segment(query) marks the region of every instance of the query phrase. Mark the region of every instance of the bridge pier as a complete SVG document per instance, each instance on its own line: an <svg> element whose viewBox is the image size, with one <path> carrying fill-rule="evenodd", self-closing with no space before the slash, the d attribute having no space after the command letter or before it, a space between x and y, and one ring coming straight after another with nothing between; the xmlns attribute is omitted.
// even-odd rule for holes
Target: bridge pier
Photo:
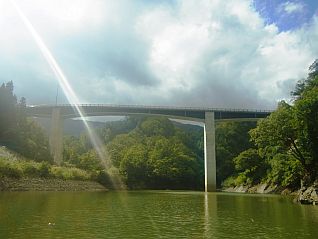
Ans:
<svg viewBox="0 0 318 239"><path fill-rule="evenodd" d="M63 121L61 117L61 111L60 113L61 108L56 107L52 109L51 124L51 130L49 138L50 150L52 157L53 155L54 162L55 164L60 165L62 161L63 157Z"/></svg>
<svg viewBox="0 0 318 239"><path fill-rule="evenodd" d="M215 123L214 112L205 112L204 136L204 153L205 159L204 163L205 167L205 191L208 192L215 192L216 190L216 165L215 144Z"/></svg>

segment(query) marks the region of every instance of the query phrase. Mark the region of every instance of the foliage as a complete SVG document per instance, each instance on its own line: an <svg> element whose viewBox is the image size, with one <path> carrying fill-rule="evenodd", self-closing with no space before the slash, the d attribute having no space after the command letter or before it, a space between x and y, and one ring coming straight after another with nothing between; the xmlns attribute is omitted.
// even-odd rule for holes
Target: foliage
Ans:
<svg viewBox="0 0 318 239"><path fill-rule="evenodd" d="M222 122L216 124L216 147L217 169L217 182L219 186L223 180L235 173L235 170L233 160L238 154L247 149L253 146L249 139L249 130L256 126L256 122Z"/></svg>
<svg viewBox="0 0 318 239"><path fill-rule="evenodd" d="M114 187L113 183L111 179L112 175L111 175L105 170L101 170L101 172L100 170L96 176L96 179L95 180L101 184L108 188L114 188Z"/></svg>
<svg viewBox="0 0 318 239"><path fill-rule="evenodd" d="M306 79L302 79L297 82L295 88L295 90L291 92L292 97L293 95L294 100L301 98L305 91L307 91L318 86L318 59L316 59L311 65L309 68L309 73L307 78Z"/></svg>
<svg viewBox="0 0 318 239"><path fill-rule="evenodd" d="M292 188L299 188L301 179L305 183L309 183L313 181L317 178L318 164L318 59L309 67L309 74L307 78L298 82L292 94L294 98L294 104L290 105L283 101L279 103L277 109L268 117L259 121L256 128L250 131L251 140L257 148L257 150L249 150L242 153L234 159L235 167L235 174L224 182L224 185L255 184L259 181L265 181L269 183Z"/></svg>
<svg viewBox="0 0 318 239"><path fill-rule="evenodd" d="M138 125L142 118L141 116L135 116L133 117L127 117L123 120L111 122L107 122L106 125L97 132L98 134L105 144L109 143L112 140L118 135L122 134L126 134L130 132L131 130L135 129L137 125Z"/></svg>
<svg viewBox="0 0 318 239"><path fill-rule="evenodd" d="M204 173L203 166L203 130L188 126L181 126L164 117L128 117L124 120L106 124L98 133L105 145L106 152L102 164L85 133L78 137L64 137L63 165L68 167L56 167L50 165L51 159L49 152L47 137L38 125L24 115L26 101L23 97L19 102L13 92L13 83L9 82L0 86L0 143L28 158L23 161L4 157L0 155L0 175L17 178L27 176L50 177L58 177L66 179L94 179L105 185L114 185L120 182L116 178L120 177L129 188L188 189L202 189ZM311 182L317 177L318 165L318 59L310 66L308 77L298 82L292 94L294 100L291 105L283 101L279 102L277 109L267 118L259 121L257 125L252 122L227 122L217 123L216 130L217 183L225 186L246 185L251 185L262 182L279 185L285 187L298 188L301 180Z"/></svg>
<svg viewBox="0 0 318 239"><path fill-rule="evenodd" d="M280 152L285 152L289 150L297 157L302 160L303 156L300 151L299 153L299 148L297 144L297 129L294 123L294 112L292 106L283 101L279 103L277 110L268 117L259 121L257 127L249 132L252 140L258 148L262 157L272 156Z"/></svg>
<svg viewBox="0 0 318 239"><path fill-rule="evenodd" d="M269 181L281 184L283 186L291 185L292 186L299 185L299 178L308 183L312 181L317 177L318 165L318 62L317 60L310 66L308 78L303 81L303 85L300 87L298 82L294 93L297 92L294 105L289 105L283 101L278 105L278 109L267 118L259 122L257 128L251 131L251 136L259 150L261 156L266 158L269 163L271 170L267 176Z"/></svg>
<svg viewBox="0 0 318 239"><path fill-rule="evenodd" d="M33 121L27 118L24 112L26 105L26 100L23 96L17 104L17 98L13 92L14 89L12 81L9 82L1 85L0 90L0 145L3 145L21 154L26 157L36 161L46 161L50 162L52 159L49 152L48 139L44 133L41 127L39 126Z"/></svg>
<svg viewBox="0 0 318 239"><path fill-rule="evenodd" d="M90 180L91 178L91 174L83 170L73 167L67 167L51 166L50 173L54 178L59 178L67 180Z"/></svg>
<svg viewBox="0 0 318 239"><path fill-rule="evenodd" d="M266 164L263 159L259 156L258 151L255 149L249 149L245 151L244 151L238 155L238 156L233 159L235 166L236 172L238 172L237 184L241 184L248 185L260 183L265 174L267 169Z"/></svg>
<svg viewBox="0 0 318 239"><path fill-rule="evenodd" d="M302 173L302 167L298 160L297 160L289 154L283 154L279 153L281 154L276 154L274 157L269 160L267 160L271 170L269 170L267 175L266 175L265 179L268 183L273 184L280 185L284 187L295 188L295 189L299 188L300 184L300 181Z"/></svg>
<svg viewBox="0 0 318 239"><path fill-rule="evenodd" d="M149 117L143 119L137 127L131 132L127 134L118 135L108 144L107 149L113 165L118 168L121 175L129 188L155 188L162 189L171 188L198 188L203 179L202 170L200 170L200 165L203 166L201 158L197 158L183 142L182 136L184 136L168 119L161 117Z"/></svg>
<svg viewBox="0 0 318 239"><path fill-rule="evenodd" d="M86 180L93 179L93 175L85 171L77 168L71 167L62 167L52 166L46 162L41 162L41 163L30 160L22 159L14 159L6 157L0 157L0 178L3 177L15 178L28 177L52 178L56 178L68 180L70 179L77 180Z"/></svg>
<svg viewBox="0 0 318 239"><path fill-rule="evenodd" d="M295 102L295 107L294 105L295 113L295 119L297 126L297 142L300 146L300 148L303 152L303 159L301 162L305 169L305 173L309 174L314 180L317 176L318 164L318 84L310 89L305 90L301 98ZM316 78L317 82L318 82L318 75Z"/></svg>
<svg viewBox="0 0 318 239"><path fill-rule="evenodd" d="M16 109L17 99L13 92L13 82L11 81L6 83L1 84L0 91L0 113L1 111L0 118L0 142L5 140L6 137L11 134L12 128L15 127L16 123Z"/></svg>

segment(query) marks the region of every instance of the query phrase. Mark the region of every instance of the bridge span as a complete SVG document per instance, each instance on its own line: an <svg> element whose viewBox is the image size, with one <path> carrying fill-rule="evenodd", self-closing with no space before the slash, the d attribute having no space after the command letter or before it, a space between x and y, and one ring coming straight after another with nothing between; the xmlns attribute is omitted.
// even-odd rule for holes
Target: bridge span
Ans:
<svg viewBox="0 0 318 239"><path fill-rule="evenodd" d="M243 121L252 120L256 120L267 117L272 111L237 109L202 108L178 107L150 106L124 105L90 104L82 104L78 105L52 105L44 105L26 106L26 114L31 117L40 117L51 118L50 150L56 164L60 164L63 156L63 119L81 117L75 107L79 107L83 113L85 117L94 116L117 116L140 115L152 115L165 116L174 119L180 119L204 123L204 129L205 181L205 191L216 191L216 166L215 143L215 121L232 120L238 120Z"/></svg>

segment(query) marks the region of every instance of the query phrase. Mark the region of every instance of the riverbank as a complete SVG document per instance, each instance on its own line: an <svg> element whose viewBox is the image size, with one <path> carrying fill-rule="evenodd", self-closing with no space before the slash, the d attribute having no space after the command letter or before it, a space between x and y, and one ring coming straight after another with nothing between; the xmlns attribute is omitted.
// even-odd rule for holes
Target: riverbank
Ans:
<svg viewBox="0 0 318 239"><path fill-rule="evenodd" d="M289 195L294 197L294 202L296 202L302 204L307 204L318 205L318 181L317 181L311 185L306 187L302 187L301 189L297 190L291 190L287 188L278 187L277 185L260 184L252 186L241 185L239 186L226 188L221 191L223 191L227 192L244 193L248 193L255 194L253 193L264 194L272 194Z"/></svg>
<svg viewBox="0 0 318 239"><path fill-rule="evenodd" d="M107 190L103 185L97 182L98 180L105 181L105 177L103 178L103 174L84 170L74 167L65 167L52 165L47 162L36 162L25 158L9 150L4 147L0 147L0 191L103 191Z"/></svg>
<svg viewBox="0 0 318 239"><path fill-rule="evenodd" d="M10 178L0 178L0 191L106 191L107 189L102 185L96 182L92 181L70 180L57 179L35 178L22 178L18 179Z"/></svg>

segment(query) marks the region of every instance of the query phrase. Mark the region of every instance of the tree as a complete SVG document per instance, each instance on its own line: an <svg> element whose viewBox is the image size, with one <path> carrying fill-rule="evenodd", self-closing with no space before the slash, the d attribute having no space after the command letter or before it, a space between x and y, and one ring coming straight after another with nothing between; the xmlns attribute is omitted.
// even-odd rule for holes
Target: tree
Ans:
<svg viewBox="0 0 318 239"><path fill-rule="evenodd" d="M149 175L150 167L148 161L148 149L144 145L139 143L140 144L135 144L130 147L126 150L120 163L119 170L124 176L126 183L129 188L146 188L150 178Z"/></svg>
<svg viewBox="0 0 318 239"><path fill-rule="evenodd" d="M283 101L279 103L277 110L271 114L268 118L259 121L257 128L251 131L251 136L256 145L259 149L260 155L269 159L272 159L278 155L285 155L278 157L283 160L289 160L291 155L301 166L301 176L304 181L309 183L317 177L318 163L318 86L317 61L315 61L315 67L311 67L314 69L308 77L303 88L292 106Z"/></svg>
<svg viewBox="0 0 318 239"><path fill-rule="evenodd" d="M149 159L152 170L153 183L155 188L177 188L181 189L188 188L195 188L199 186L200 179L199 172L199 163L195 158L193 153L183 144L178 139L172 138L165 138L163 137L159 139L156 139L154 147L150 150L149 155Z"/></svg>
<svg viewBox="0 0 318 239"><path fill-rule="evenodd" d="M233 161L235 165L235 169L238 174L238 178L236 179L240 182L236 182L239 184L250 185L260 183L266 172L266 168L267 168L263 158L260 157L257 150L255 149L247 149L249 150L244 151L234 158Z"/></svg>
<svg viewBox="0 0 318 239"><path fill-rule="evenodd" d="M16 109L17 99L13 92L14 89L12 81L10 81L5 84L3 83L0 88L0 110L1 114L0 115L0 143L4 144L5 146L8 139L12 137L13 130L16 125Z"/></svg>
<svg viewBox="0 0 318 239"><path fill-rule="evenodd" d="M248 132L257 124L254 122L221 122L216 125L216 147L217 167L217 181L219 186L228 176L234 174L235 170L234 166L233 159L237 156L243 151L253 146L249 139L250 139Z"/></svg>
<svg viewBox="0 0 318 239"><path fill-rule="evenodd" d="M28 158L38 161L51 161L51 157L49 151L48 143L48 139L41 127L31 120L27 118L25 114L26 100L23 96L17 104L17 98L14 94L14 89L13 82L11 81L4 84L2 84L0 88L0 144L4 145Z"/></svg>
<svg viewBox="0 0 318 239"><path fill-rule="evenodd" d="M316 59L310 66L308 70L309 71L308 76L306 79L302 79L297 82L296 85L295 90L291 92L292 97L293 95L294 100L301 98L305 91L307 91L313 88L318 86L318 59Z"/></svg>
<svg viewBox="0 0 318 239"><path fill-rule="evenodd" d="M271 158L267 160L266 164L267 163L270 170L268 170L265 180L269 183L277 185L280 185L284 187L290 187L288 188L298 189L300 185L300 181L302 178L303 172L303 168L299 161L294 158L291 154L285 153L278 153Z"/></svg>
<svg viewBox="0 0 318 239"><path fill-rule="evenodd" d="M167 119L162 117L149 117L141 120L137 127L131 133L118 135L108 144L107 149L114 166L118 168L122 176L129 188L150 188L165 189L200 188L203 184L203 169L202 159L197 157L188 147L184 142L185 138L185 134L176 129L174 125Z"/></svg>
<svg viewBox="0 0 318 239"><path fill-rule="evenodd" d="M305 162L303 163L305 167L307 173L311 175L312 179L315 179L317 175L318 165L318 86L317 86L305 91L300 99L296 101L294 106L295 110L296 119L298 130L298 143L304 151L306 149L306 154L304 157Z"/></svg>
<svg viewBox="0 0 318 239"><path fill-rule="evenodd" d="M175 131L174 125L172 123L168 118L162 117L149 117L144 120L143 120L138 128L139 131L146 136L157 136L159 135L167 137L174 135Z"/></svg>

